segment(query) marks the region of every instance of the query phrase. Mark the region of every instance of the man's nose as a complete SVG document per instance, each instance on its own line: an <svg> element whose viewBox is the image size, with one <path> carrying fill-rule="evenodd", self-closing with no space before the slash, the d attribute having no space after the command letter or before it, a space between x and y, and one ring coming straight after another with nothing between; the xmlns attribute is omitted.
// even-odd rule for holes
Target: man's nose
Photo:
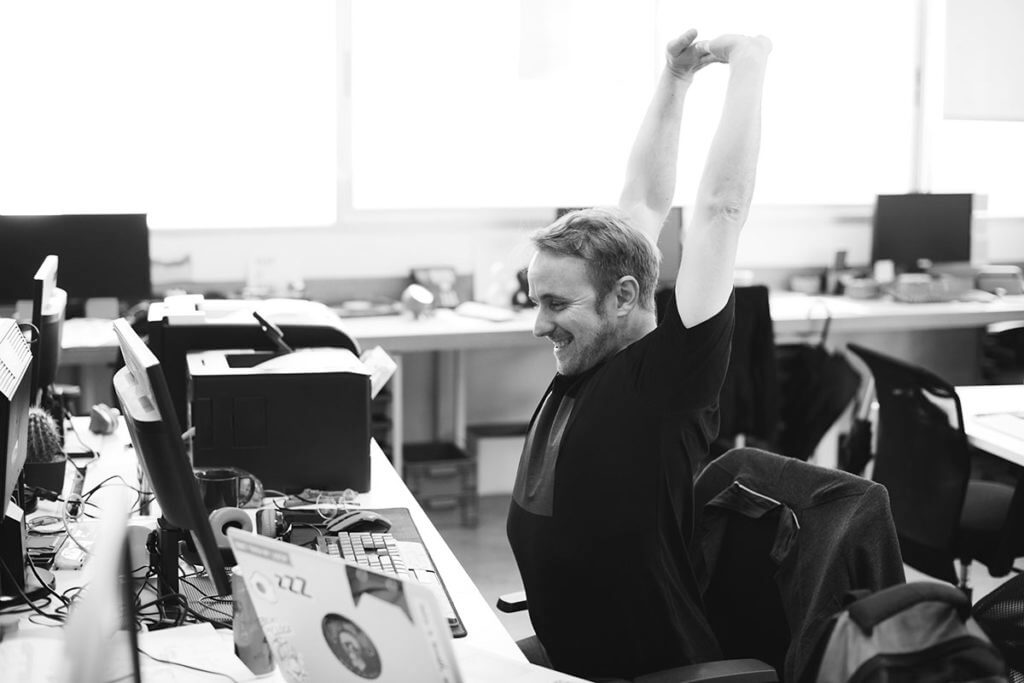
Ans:
<svg viewBox="0 0 1024 683"><path fill-rule="evenodd" d="M550 321L548 313L545 312L543 308L538 308L533 329L534 336L539 337L545 337L553 330L554 326Z"/></svg>

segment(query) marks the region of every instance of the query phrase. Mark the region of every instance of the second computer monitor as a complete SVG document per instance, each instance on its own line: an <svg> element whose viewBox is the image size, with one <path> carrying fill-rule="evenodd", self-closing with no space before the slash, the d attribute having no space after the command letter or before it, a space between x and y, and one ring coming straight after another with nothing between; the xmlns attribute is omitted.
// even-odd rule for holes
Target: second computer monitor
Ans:
<svg viewBox="0 0 1024 683"><path fill-rule="evenodd" d="M32 276L41 261L49 254L59 254L62 286L74 296L83 299L105 297L131 302L151 298L151 284L148 225L145 214L83 214L78 215L26 216L0 216L0 302L10 303L31 298Z"/></svg>
<svg viewBox="0 0 1024 683"><path fill-rule="evenodd" d="M224 563L182 439L182 432L159 361L125 319L119 319L112 323L126 364L114 375L114 386L136 451L164 518L170 525L191 535L202 563L220 596L230 594L230 586ZM176 571L177 547L160 549L174 554L173 571ZM164 577L170 584L176 583L177 575Z"/></svg>
<svg viewBox="0 0 1024 683"><path fill-rule="evenodd" d="M972 194L937 194L915 193L899 195L878 195L876 204L873 223L872 262L891 259L898 273L914 270L921 260L936 263L969 262L971 258Z"/></svg>

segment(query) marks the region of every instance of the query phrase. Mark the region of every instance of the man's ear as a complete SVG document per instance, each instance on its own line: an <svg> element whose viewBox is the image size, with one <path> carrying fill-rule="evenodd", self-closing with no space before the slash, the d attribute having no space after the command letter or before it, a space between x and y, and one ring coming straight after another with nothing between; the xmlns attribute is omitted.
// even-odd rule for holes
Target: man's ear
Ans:
<svg viewBox="0 0 1024 683"><path fill-rule="evenodd" d="M635 277L631 276L623 276L617 282L615 290L617 311L621 315L627 314L639 305L639 285Z"/></svg>

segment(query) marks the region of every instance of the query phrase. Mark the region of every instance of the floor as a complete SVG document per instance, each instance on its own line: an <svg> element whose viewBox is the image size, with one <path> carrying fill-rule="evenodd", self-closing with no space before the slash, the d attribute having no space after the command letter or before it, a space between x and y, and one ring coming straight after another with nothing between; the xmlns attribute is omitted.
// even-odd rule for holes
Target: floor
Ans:
<svg viewBox="0 0 1024 683"><path fill-rule="evenodd" d="M427 512L445 540L513 638L518 639L531 635L533 630L526 612L506 615L493 607L500 595L522 589L514 559L506 537L505 522L510 499L509 495L488 495L480 497L478 526L474 528L461 527L452 511Z"/></svg>
<svg viewBox="0 0 1024 683"><path fill-rule="evenodd" d="M440 532L492 608L501 594L522 590L514 560L505 535L505 523L510 497L506 495L490 495L480 497L479 525L474 528L461 527L451 511L428 512ZM973 565L969 581L975 602L1010 577L994 578L989 576L985 568L979 565ZM496 614L514 639L519 639L532 634L533 630L526 613L506 614L495 609ZM930 579L909 567L905 567L908 581Z"/></svg>

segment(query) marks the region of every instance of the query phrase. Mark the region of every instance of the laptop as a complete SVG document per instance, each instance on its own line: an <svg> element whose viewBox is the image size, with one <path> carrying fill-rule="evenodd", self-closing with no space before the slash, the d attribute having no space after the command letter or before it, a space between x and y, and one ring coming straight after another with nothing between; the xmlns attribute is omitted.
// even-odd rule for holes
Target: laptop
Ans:
<svg viewBox="0 0 1024 683"><path fill-rule="evenodd" d="M429 683L462 683L452 648L452 634L435 593L426 585L389 576L314 550L237 529L228 529L227 535L267 641L282 676L290 683L326 680L362 682L369 679L384 683L401 683L414 680Z"/></svg>

